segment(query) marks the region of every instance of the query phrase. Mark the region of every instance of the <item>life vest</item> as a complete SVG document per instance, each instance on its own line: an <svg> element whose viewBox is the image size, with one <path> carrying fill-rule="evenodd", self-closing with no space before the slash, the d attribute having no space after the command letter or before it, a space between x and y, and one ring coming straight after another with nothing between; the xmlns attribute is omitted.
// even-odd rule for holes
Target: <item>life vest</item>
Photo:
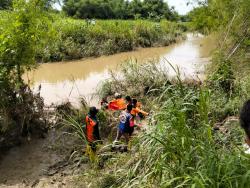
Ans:
<svg viewBox="0 0 250 188"><path fill-rule="evenodd" d="M86 137L88 141L88 142L92 142L95 141L94 132L94 127L96 126L97 122L89 117L89 115L87 115L85 120L86 124Z"/></svg>

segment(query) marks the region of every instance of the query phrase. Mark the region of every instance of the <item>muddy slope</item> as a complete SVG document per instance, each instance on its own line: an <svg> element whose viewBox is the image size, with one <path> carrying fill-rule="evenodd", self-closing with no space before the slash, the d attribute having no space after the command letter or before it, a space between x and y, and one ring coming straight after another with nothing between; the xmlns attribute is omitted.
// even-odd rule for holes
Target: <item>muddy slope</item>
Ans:
<svg viewBox="0 0 250 188"><path fill-rule="evenodd" d="M59 131L51 130L45 139L32 138L30 141L27 140L20 146L15 147L11 149L1 158L0 163L0 187L58 187L68 187L69 183L72 175L78 173L84 166L76 161L69 160L71 154L74 149L79 146L78 141L67 135L63 131Z"/></svg>

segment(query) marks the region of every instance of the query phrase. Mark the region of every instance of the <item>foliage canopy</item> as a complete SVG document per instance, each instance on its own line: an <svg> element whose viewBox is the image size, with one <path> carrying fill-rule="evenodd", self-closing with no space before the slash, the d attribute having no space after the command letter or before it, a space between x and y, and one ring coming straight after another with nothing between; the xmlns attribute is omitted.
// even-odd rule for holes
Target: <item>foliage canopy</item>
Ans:
<svg viewBox="0 0 250 188"><path fill-rule="evenodd" d="M165 18L171 20L176 20L178 16L174 9L169 7L167 3L162 0L143 0L145 1L137 0L128 1L124 0L64 0L64 4L63 9L69 16L73 16L78 18L82 18L87 19L85 18L93 19L91 18L102 19L124 19L145 18Z"/></svg>

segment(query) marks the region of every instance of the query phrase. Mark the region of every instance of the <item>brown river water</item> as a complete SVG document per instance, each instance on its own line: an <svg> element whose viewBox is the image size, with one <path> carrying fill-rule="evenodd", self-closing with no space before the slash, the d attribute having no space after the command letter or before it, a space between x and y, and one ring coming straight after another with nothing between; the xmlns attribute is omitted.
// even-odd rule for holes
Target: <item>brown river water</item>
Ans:
<svg viewBox="0 0 250 188"><path fill-rule="evenodd" d="M197 79L198 76L202 80L204 77L204 67L209 61L209 57L212 50L215 47L213 37L204 37L200 35L187 34L187 39L167 47L147 48L139 49L135 51L116 54L108 56L103 56L96 58L89 58L81 60L77 60L64 62L42 64L35 70L26 74L25 76L26 80L29 79L34 91L38 90L39 85L41 85L41 95L44 99L46 105L55 104L59 104L63 102L68 101L77 106L79 103L79 98L83 96L90 105L98 105L98 100L95 96L96 90L101 82L109 78L108 70L119 70L119 65L125 61L131 59L136 59L140 63L144 63L153 59L160 65L164 67L169 67L169 65L166 61L166 58L173 66L178 66L182 75L186 77ZM173 70L169 69L169 75L173 74Z"/></svg>

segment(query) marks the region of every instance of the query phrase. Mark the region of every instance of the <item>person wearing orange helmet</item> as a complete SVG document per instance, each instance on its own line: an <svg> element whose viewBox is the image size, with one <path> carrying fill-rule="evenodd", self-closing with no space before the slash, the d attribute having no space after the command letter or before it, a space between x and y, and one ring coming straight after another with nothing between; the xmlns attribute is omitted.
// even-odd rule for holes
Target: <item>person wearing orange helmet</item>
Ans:
<svg viewBox="0 0 250 188"><path fill-rule="evenodd" d="M144 117L149 115L150 114L140 109L141 105L142 104L138 102L137 99L132 99L132 107L133 107L130 113L131 113L132 117L130 124L130 131L129 133L131 137L134 131L134 127L136 126L135 123L137 116L140 120L141 119Z"/></svg>

